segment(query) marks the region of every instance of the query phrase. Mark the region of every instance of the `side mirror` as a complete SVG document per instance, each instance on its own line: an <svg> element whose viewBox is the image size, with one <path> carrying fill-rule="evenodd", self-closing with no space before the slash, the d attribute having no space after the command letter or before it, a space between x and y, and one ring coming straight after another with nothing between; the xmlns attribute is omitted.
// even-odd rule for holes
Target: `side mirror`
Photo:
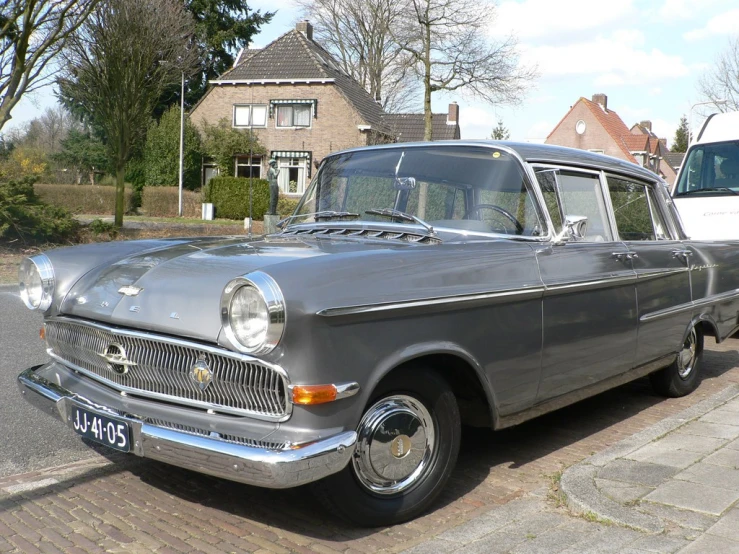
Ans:
<svg viewBox="0 0 739 554"><path fill-rule="evenodd" d="M584 238L587 230L587 216L567 215L562 230L558 233L554 239L554 244L563 244L571 240L579 240Z"/></svg>

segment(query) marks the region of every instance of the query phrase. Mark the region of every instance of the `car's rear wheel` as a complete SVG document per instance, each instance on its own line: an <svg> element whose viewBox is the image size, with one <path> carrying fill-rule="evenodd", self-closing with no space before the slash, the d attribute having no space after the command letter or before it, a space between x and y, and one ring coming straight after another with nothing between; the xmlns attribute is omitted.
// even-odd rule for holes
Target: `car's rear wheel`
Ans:
<svg viewBox="0 0 739 554"><path fill-rule="evenodd" d="M669 397L679 397L687 395L697 388L701 380L701 365L704 341L703 332L699 326L694 326L690 330L676 359L671 365L650 375L651 385L656 393Z"/></svg>
<svg viewBox="0 0 739 554"><path fill-rule="evenodd" d="M419 370L392 375L382 382L366 409L358 427L358 441L351 461L343 471L314 484L314 492L333 513L358 525L372 527L396 524L417 516L431 504L445 484L456 462L459 449L461 432L460 418L456 400L446 381L435 371Z"/></svg>

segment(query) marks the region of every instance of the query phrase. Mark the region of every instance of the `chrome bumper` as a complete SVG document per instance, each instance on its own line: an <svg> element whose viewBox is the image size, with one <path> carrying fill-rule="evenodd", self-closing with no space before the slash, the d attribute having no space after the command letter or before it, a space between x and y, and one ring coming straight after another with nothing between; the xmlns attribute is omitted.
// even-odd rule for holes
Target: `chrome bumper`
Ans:
<svg viewBox="0 0 739 554"><path fill-rule="evenodd" d="M270 488L289 488L312 482L342 470L349 462L357 437L356 431L347 431L307 444L294 446L279 450L271 450L232 443L217 439L190 434L152 425L130 417L124 417L103 406L91 402L35 374L40 365L22 372L18 378L18 388L27 401L43 411L52 415L71 427L71 406L75 404L87 410L128 422L132 430L131 445L134 454L214 476L252 485Z"/></svg>

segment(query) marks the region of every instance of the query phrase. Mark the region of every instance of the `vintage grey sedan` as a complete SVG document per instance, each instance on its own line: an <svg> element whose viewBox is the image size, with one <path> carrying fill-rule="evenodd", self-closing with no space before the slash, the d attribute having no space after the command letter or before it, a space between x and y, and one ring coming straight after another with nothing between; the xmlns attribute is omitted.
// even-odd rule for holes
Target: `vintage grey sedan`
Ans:
<svg viewBox="0 0 739 554"><path fill-rule="evenodd" d="M699 385L704 336L721 341L737 330L739 311L739 247L734 243L687 241L664 183L657 176L633 164L582 151L541 145L485 141L457 141L377 146L338 152L325 158L298 207L277 233L250 241L242 236L132 241L63 248L26 259L20 269L20 288L27 307L42 312L50 362L21 372L18 386L26 398L88 439L122 451L247 484L280 489L314 482L315 492L332 511L360 525L386 525L410 519L428 508L448 479L458 455L462 424L500 429L648 374L657 393L669 396L687 395Z"/></svg>

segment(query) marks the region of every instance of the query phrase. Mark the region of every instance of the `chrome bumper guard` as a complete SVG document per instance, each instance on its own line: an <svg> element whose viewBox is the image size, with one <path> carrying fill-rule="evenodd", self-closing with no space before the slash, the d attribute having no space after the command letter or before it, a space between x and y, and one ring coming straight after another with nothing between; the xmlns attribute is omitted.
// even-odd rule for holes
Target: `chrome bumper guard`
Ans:
<svg viewBox="0 0 739 554"><path fill-rule="evenodd" d="M71 427L71 406L75 404L87 410L128 422L132 430L131 452L137 455L195 471L238 482L269 488L289 488L315 481L341 470L348 464L357 439L356 431L347 431L304 445L295 445L279 450L271 450L228 442L215 438L203 437L152 425L130 417L124 417L109 409L91 402L35 374L40 365L28 369L18 376L18 388L28 402L45 412L49 413Z"/></svg>

